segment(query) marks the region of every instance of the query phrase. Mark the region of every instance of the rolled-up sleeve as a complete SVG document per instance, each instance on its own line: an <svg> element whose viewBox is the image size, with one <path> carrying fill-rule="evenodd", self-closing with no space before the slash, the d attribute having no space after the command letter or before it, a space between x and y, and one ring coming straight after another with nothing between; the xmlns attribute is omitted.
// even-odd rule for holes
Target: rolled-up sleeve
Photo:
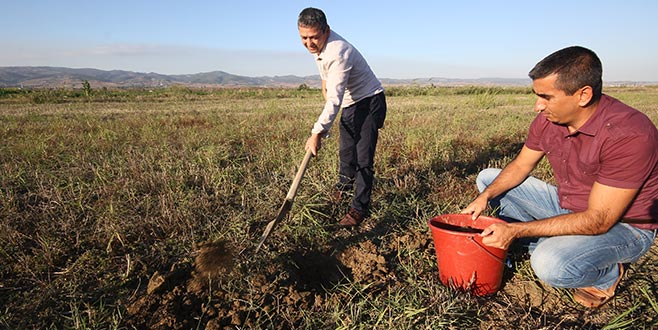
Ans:
<svg viewBox="0 0 658 330"><path fill-rule="evenodd" d="M318 63L319 66L322 65L326 68L319 71L327 73L321 75L322 79L326 81L326 101L322 112L313 126L312 133L316 134L323 133L327 133L330 129L340 109L347 85L352 65L350 62L348 52L346 52L326 63Z"/></svg>

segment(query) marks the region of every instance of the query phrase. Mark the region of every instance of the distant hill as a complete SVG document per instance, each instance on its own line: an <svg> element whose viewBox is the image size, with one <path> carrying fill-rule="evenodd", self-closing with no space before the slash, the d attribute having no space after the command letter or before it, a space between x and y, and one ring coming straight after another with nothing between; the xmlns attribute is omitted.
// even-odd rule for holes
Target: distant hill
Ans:
<svg viewBox="0 0 658 330"><path fill-rule="evenodd" d="M81 88L83 81L87 80L94 88L103 87L158 87L176 85L203 86L226 86L279 87L292 86L296 87L303 84L320 86L320 76L297 77L293 76L253 77L239 76L220 71L193 74L177 75L167 75L155 73L143 73L119 70L106 71L95 69L80 69L57 67L0 67L0 87L49 88Z"/></svg>
<svg viewBox="0 0 658 330"><path fill-rule="evenodd" d="M320 87L321 81L319 75L301 77L292 75L252 77L235 75L221 71L179 75L167 75L155 73L143 73L119 70L108 71L88 68L39 67L0 67L0 87L45 88L82 88L82 81L88 81L93 88L106 87L162 87L174 85L201 87L297 87L303 84L316 88ZM474 85L519 86L529 86L531 82L527 79L483 78L474 79L434 78L400 79L381 78L382 83L387 86L398 85L420 85L451 86ZM631 85L658 84L645 82L614 82L607 85Z"/></svg>

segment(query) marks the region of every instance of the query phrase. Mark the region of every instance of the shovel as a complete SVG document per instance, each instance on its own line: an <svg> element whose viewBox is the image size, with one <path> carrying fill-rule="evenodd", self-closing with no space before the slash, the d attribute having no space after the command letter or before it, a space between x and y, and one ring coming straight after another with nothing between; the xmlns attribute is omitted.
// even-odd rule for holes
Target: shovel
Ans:
<svg viewBox="0 0 658 330"><path fill-rule="evenodd" d="M310 159L312 155L311 151L307 151L288 192L284 202L281 206L277 215L276 218L268 223L266 228L261 237L258 245L255 252L257 254L266 239L276 224L280 222L287 214L290 210L298 188L301 180L304 174Z"/></svg>

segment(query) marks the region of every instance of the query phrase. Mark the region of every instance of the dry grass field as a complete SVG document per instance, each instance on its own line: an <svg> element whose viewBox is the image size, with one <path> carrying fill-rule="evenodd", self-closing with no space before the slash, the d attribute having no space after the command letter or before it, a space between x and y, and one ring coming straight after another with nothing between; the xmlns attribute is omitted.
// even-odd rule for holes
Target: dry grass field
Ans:
<svg viewBox="0 0 658 330"><path fill-rule="evenodd" d="M312 158L289 215L272 233L259 253L254 248L267 223L275 217L304 154L303 145L323 102L319 89L218 89L94 90L89 96L79 91L0 89L0 328L9 329L511 329L655 329L658 325L658 250L656 246L627 272L614 300L597 310L584 309L571 300L570 291L546 287L532 274L525 251L513 245L500 292L484 297L450 289L440 282L428 219L441 214L457 212L476 196L474 178L482 168L504 166L521 148L531 118L534 98L529 88L468 87L389 87L387 94L389 111L376 156L376 178L371 216L358 229L337 229L336 220L344 214L348 203L329 204L328 194L337 174L337 130L327 139L318 157ZM658 124L658 87L606 87L605 92L641 110ZM543 162L534 175L551 181L550 168Z"/></svg>

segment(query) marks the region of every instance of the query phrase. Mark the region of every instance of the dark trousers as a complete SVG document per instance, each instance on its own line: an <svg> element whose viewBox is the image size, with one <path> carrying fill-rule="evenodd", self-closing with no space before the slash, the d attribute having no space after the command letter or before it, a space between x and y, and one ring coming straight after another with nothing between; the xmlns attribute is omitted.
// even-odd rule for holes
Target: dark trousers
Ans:
<svg viewBox="0 0 658 330"><path fill-rule="evenodd" d="M340 149L339 153L340 159L338 189L344 191L350 190L355 187L354 196L350 206L366 214L369 210L374 174L374 158L378 137L378 130L383 126L386 115L387 107L384 92L362 100L353 105L342 109L340 121Z"/></svg>

